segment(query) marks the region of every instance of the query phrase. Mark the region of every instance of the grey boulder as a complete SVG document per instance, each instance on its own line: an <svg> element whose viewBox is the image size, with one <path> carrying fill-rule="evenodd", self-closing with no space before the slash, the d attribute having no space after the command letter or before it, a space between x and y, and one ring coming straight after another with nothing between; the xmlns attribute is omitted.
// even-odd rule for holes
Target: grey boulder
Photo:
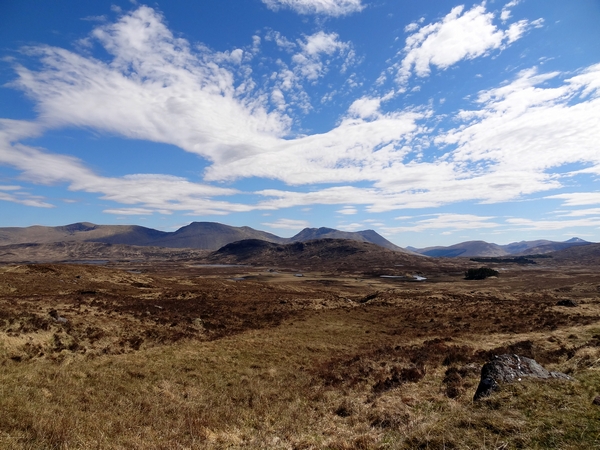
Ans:
<svg viewBox="0 0 600 450"><path fill-rule="evenodd" d="M505 354L503 355L495 356L492 361L485 363L481 372L481 380L474 396L474 401L487 396L498 389L500 384L518 382L524 378L543 379L554 379L573 380L570 376L560 372L550 372L534 360L526 357L522 357L514 354Z"/></svg>

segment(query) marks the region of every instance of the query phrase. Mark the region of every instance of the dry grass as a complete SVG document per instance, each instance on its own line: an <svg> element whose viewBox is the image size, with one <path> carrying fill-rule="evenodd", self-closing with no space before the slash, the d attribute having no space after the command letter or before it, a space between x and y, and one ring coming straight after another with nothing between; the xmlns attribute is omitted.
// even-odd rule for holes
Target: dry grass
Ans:
<svg viewBox="0 0 600 450"><path fill-rule="evenodd" d="M600 408L591 402L600 392L600 304L596 274L584 272L558 280L549 272L527 273L526 280L517 273L475 284L459 280L434 284L382 284L377 280L333 279L320 284L318 275L304 279L263 279L234 283L215 273L203 276L195 271L163 271L138 274L93 267L47 266L5 270L0 277L0 449L202 449L206 448L341 449L489 449L546 448L579 449L600 448ZM483 401L472 403L481 364L493 354L508 352L534 357L549 369L569 372L577 381L524 382L506 387ZM581 308L555 308L556 300L565 296L565 287ZM188 314L209 324L208 329L191 325L185 319ZM70 320L65 325L48 317L51 308ZM143 337L142 343L124 340L133 336ZM151 305L163 306L148 314ZM72 286L57 287L77 280Z"/></svg>

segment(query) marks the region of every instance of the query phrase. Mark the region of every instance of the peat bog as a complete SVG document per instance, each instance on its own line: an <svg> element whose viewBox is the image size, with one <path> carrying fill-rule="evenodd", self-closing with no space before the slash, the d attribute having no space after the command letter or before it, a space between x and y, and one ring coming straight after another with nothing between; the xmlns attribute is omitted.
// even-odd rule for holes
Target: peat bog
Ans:
<svg viewBox="0 0 600 450"><path fill-rule="evenodd" d="M466 269L480 266L467 260L415 263L421 260L382 261L376 271L373 262L319 265L312 256L311 264L295 258L293 266L278 266L252 261L246 266L228 266L213 259L111 261L108 265L72 264L4 264L0 268L0 449L84 448L149 449L243 448L320 449L387 448L598 448L600 444L600 408L592 402L600 393L600 277L594 264L549 259L534 265L491 264L500 274L483 280L464 280ZM567 373L575 380L523 381L505 386L488 398L472 402L482 365L494 355L509 353L532 358L549 369ZM381 278L381 274L406 276L402 278ZM573 307L556 304L571 299ZM415 273L428 279L414 282Z"/></svg>

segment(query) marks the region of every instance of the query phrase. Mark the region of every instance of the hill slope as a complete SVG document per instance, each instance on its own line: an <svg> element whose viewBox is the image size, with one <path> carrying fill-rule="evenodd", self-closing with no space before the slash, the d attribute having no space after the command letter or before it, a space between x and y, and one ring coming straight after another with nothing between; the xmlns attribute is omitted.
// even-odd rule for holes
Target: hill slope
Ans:
<svg viewBox="0 0 600 450"><path fill-rule="evenodd" d="M450 258L455 257L464 257L481 256L496 257L508 255L509 253L496 244L491 244L484 241L469 241L446 247L431 247L423 249L415 249L416 252L426 256L437 257L446 257Z"/></svg>
<svg viewBox="0 0 600 450"><path fill-rule="evenodd" d="M133 225L98 225L86 222L54 227L34 226L24 228L12 227L0 228L0 245L7 245L27 243L76 242L99 242L115 244L140 245L151 245L154 240L159 239L168 233L144 227Z"/></svg>
<svg viewBox="0 0 600 450"><path fill-rule="evenodd" d="M529 254L545 254L549 253L556 252L574 247L584 247L593 244L585 241L574 241L570 241L562 242L550 242L535 246L530 247L524 251L517 253L522 255Z"/></svg>
<svg viewBox="0 0 600 450"><path fill-rule="evenodd" d="M288 244L276 244L258 240L248 240L231 243L214 252L207 258L211 261L224 264L243 264L295 268L299 270L332 270L346 272L359 272L383 275L398 275L409 271L429 269L439 266L439 262L421 256L385 249L375 244L351 240L331 239L319 239L302 242L296 242Z"/></svg>
<svg viewBox="0 0 600 450"><path fill-rule="evenodd" d="M207 254L208 250L192 249L171 249L162 247L142 246L135 246L97 242L82 242L73 241L69 242L33 243L14 244L0 247L0 263L11 263L34 262L38 263L47 262L79 262L102 263L102 261L129 261L133 260L156 261L188 260L202 258Z"/></svg>
<svg viewBox="0 0 600 450"><path fill-rule="evenodd" d="M347 239L362 242L372 243L390 250L406 252L406 250L392 243L384 238L373 230L367 230L355 232L347 232L329 228L322 227L320 228L306 228L291 238L291 242L303 242L318 239Z"/></svg>
<svg viewBox="0 0 600 450"><path fill-rule="evenodd" d="M584 265L590 267L596 267L600 266L600 243L589 243L585 245L572 246L549 254L550 258L544 260L544 264L556 265L560 266L569 265Z"/></svg>

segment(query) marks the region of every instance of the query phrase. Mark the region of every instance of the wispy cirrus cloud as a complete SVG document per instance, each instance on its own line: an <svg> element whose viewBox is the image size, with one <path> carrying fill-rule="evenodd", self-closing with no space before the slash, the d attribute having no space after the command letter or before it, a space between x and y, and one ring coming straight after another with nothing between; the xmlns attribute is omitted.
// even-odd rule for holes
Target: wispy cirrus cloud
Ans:
<svg viewBox="0 0 600 450"><path fill-rule="evenodd" d="M264 4L271 9L276 10L283 8L288 8L300 14L316 14L336 17L362 11L365 7L362 3L362 0L262 0Z"/></svg>
<svg viewBox="0 0 600 450"><path fill-rule="evenodd" d="M51 208L55 206L45 201L45 197L41 196L33 195L25 190L21 186L11 185L0 185L0 201L6 201L34 207Z"/></svg>

